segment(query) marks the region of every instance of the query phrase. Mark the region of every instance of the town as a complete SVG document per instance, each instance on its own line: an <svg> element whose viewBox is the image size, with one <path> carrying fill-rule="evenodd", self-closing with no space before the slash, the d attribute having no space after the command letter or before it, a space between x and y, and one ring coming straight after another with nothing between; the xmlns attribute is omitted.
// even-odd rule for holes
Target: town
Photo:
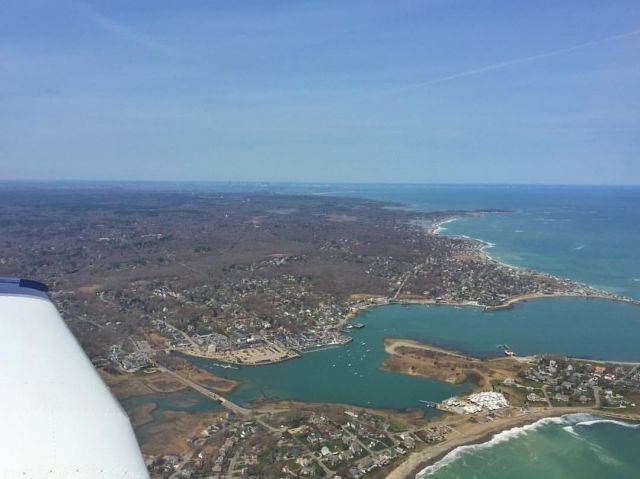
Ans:
<svg viewBox="0 0 640 479"><path fill-rule="evenodd" d="M13 275L15 270L49 284L51 299L86 352L121 401L150 392L165 392L158 384L173 381L222 406L205 426L193 431L191 419L205 417L198 413L164 410L152 401L129 412L137 424L140 442L154 477L170 478L309 477L383 477L409 453L447 441L454 428L448 422L425 419L421 409L393 414L334 405L315 411L305 404L279 405L250 404L246 407L232 403L223 395L239 385L234 381L207 375L203 383L191 374L189 358L206 357L224 368L249 367L292 360L307 351L340 346L350 341L349 330L364 326L352 320L364 309L393 303L415 303L465 305L489 309L507 307L519 299L552 296L586 296L636 302L571 280L506 265L487 257L479 240L435 234L439 224L452 218L490 214L510 214L504 210L418 212L397 204L352 198L172 190L98 189L87 188L26 190L16 186L2 192L0 274ZM542 358L534 364L517 362L523 369L510 377L490 378L477 393L490 393L488 402L472 397L451 399L449 407L456 431L538 408L573 407L635 409L639 376L636 367L591 364L560 358ZM175 451L155 450L152 445L163 439L162 428L171 428ZM135 389L135 380L160 375L164 378L152 388ZM384 367L404 373L422 375L422 369L393 368L392 359ZM157 428L148 410L153 407L161 421Z"/></svg>
<svg viewBox="0 0 640 479"><path fill-rule="evenodd" d="M243 478L262 477L281 477L285 478L306 477L359 478L379 472L412 450L443 441L451 429L446 426L433 425L408 429L400 423L363 411L334 408L319 411L297 410L262 415L259 421L238 417L232 413L227 413L189 439L191 447L187 455L164 455L148 458L149 468L158 477L172 477L185 478L204 477L213 479L237 477Z"/></svg>
<svg viewBox="0 0 640 479"><path fill-rule="evenodd" d="M562 357L540 357L534 366L521 373L520 382L533 392L527 393L527 401L531 403L545 403L550 406L576 405L590 405L603 408L618 409L637 408L636 404L640 404L640 368L636 365L628 365L611 363L593 362Z"/></svg>
<svg viewBox="0 0 640 479"><path fill-rule="evenodd" d="M392 412L387 415L357 408L349 409L328 405L322 407L302 404L295 408L258 409L249 416L237 415L230 411L222 412L217 419L188 438L187 453L146 455L150 470L159 478L240 478L281 477L340 478L383 477L409 453L438 445L461 434L461 430L525 417L535 414L549 414L591 410L615 415L618 411L637 412L640 398L640 366L611 363L597 363L558 356L538 356L528 359L523 369L518 358L507 358L520 372L514 377L493 381L491 391L480 391L461 397L454 397L430 406L449 413L435 418L408 416Z"/></svg>
<svg viewBox="0 0 640 479"><path fill-rule="evenodd" d="M3 192L1 274L11 274L19 264L21 272L49 284L51 297L90 356L95 359L106 358L114 344L130 353L135 352L129 338L158 331L177 349L201 355L221 352L220 359L242 362L244 353L223 356L225 352L242 349L271 348L255 360L268 362L294 356L297 350L342 343L340 331L358 309L390 302L435 302L493 307L504 305L510 298L531 295L615 296L566 279L510 267L486 258L481 241L433 234L436 224L451 217L508 212L491 210L424 213L398 208L393 204L360 199L235 193L221 194L200 192L72 189L27 192L17 188Z"/></svg>

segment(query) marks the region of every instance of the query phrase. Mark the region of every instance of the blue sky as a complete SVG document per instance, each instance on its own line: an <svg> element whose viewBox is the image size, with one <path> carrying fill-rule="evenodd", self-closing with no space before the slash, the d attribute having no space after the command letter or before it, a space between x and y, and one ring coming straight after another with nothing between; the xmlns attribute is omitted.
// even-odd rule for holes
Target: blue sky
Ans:
<svg viewBox="0 0 640 479"><path fill-rule="evenodd" d="M389 0L381 1L124 0L94 1L6 0L0 3L0 178L9 179L194 180L223 181L367 181L380 182L640 184L640 4L636 1Z"/></svg>

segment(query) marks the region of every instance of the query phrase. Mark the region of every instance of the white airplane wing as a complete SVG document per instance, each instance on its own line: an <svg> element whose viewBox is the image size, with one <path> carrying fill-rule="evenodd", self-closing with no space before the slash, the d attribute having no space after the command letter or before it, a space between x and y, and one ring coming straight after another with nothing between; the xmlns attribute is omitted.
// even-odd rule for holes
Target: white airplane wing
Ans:
<svg viewBox="0 0 640 479"><path fill-rule="evenodd" d="M53 479L64 478L140 479L149 477L128 417L99 376L46 294L46 287L40 283L12 278L0 278L0 396L0 479L49 478Z"/></svg>

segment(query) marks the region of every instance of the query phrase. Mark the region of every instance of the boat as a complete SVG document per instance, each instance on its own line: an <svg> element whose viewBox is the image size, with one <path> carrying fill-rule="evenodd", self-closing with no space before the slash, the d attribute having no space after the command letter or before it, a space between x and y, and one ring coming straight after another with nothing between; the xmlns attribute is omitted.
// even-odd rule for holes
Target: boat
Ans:
<svg viewBox="0 0 640 479"><path fill-rule="evenodd" d="M497 345L497 348L503 350L503 352L505 355L510 357L515 356L515 355L514 351L507 345L505 344L504 344Z"/></svg>
<svg viewBox="0 0 640 479"><path fill-rule="evenodd" d="M235 366L230 364L226 364L214 363L213 365L221 368L228 369L239 369L239 368Z"/></svg>

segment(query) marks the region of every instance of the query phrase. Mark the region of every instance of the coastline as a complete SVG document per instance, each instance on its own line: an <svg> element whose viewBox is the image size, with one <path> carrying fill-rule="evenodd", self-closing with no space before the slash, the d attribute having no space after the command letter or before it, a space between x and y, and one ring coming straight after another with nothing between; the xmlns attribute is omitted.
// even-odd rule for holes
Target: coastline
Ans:
<svg viewBox="0 0 640 479"><path fill-rule="evenodd" d="M394 303L390 303L387 298L380 296L371 296L372 300L377 300L378 302L352 307L358 311L350 313L342 324L345 324L357 317L361 312L377 307L384 306L389 304L410 305L434 305L460 307L472 307L481 308L488 311L501 310L512 308L519 303L534 300L549 298L573 298L600 299L636 305L640 305L640 299L618 296L603 292L599 294L573 293L533 293L514 296L506 299L503 303L493 306L482 305L474 301L441 301L433 299L405 298L399 298ZM499 263L509 267L513 267L504 263Z"/></svg>
<svg viewBox="0 0 640 479"><path fill-rule="evenodd" d="M568 293L536 294L528 294L520 295L509 298L500 305L492 306L483 306L487 311L491 311L509 309L521 302L540 299L558 297L594 299L602 299L630 304L636 305L640 305L640 300L634 298L630 298L622 296L610 295L610 293L603 292L600 294L590 294Z"/></svg>
<svg viewBox="0 0 640 479"><path fill-rule="evenodd" d="M449 349L438 345L420 341L410 338L384 337L384 348L386 353L391 356L397 354L396 349L404 347L414 349L430 351L474 362L481 362L481 363L508 359L520 363L527 363L533 361L546 354L542 353L522 356L515 356L505 357L498 354L494 356L484 357L477 357L463 350L453 349ZM636 366L640 367L640 361L629 361L609 360L586 358L575 356L568 356L569 359L596 364L611 364L629 366Z"/></svg>
<svg viewBox="0 0 640 479"><path fill-rule="evenodd" d="M514 418L510 421L489 427L474 434L464 437L451 440L446 440L442 443L426 449L422 451L412 453L409 457L387 475L387 479L401 479L414 478L427 467L437 463L450 453L460 447L485 443L498 433L537 422L547 417L552 417L552 414L530 414L532 415ZM558 413L558 417L564 414Z"/></svg>
<svg viewBox="0 0 640 479"><path fill-rule="evenodd" d="M640 422L640 414L635 411L629 412L582 406L550 407L532 407L528 414L514 407L514 416L506 418L498 418L493 422L481 424L471 424L450 414L444 416L443 423L453 424L455 430L458 434L441 443L413 453L407 459L396 466L387 477L399 479L404 478L415 477L426 468L436 464L454 451L465 446L487 443L500 433L536 423L546 418L582 413L630 422ZM388 354L398 356L397 350L404 347L429 351L468 361L466 368L471 368L473 364L478 363L489 366L493 362L503 363L512 360L514 364L531 361L536 356L530 356L510 358L496 358L485 360L461 352L419 342L412 339L394 338L385 338L385 350ZM602 364L624 364L637 367L640 362L622 363L602 360ZM433 378L438 378L423 371L420 375ZM447 370L452 366L448 362ZM588 361L593 364L599 361ZM513 375L507 374L508 378Z"/></svg>
<svg viewBox="0 0 640 479"><path fill-rule="evenodd" d="M578 408L554 408L533 411L528 414L515 417L497 424L490 423L488 428L479 428L480 430L464 437L447 440L440 444L412 454L389 473L386 477L390 479L403 479L414 478L426 468L434 465L441 461L449 454L462 447L486 443L490 441L497 435L503 432L537 423L542 420L554 417L560 417L572 414L586 414L630 422L640 422L640 415L628 415L612 413L598 409Z"/></svg>
<svg viewBox="0 0 640 479"><path fill-rule="evenodd" d="M578 297L604 299L632 304L636 305L640 305L640 299L636 298L619 295L602 290L595 289L587 284L572 280L569 280L575 283L589 289L589 292L581 293L554 293L550 294L540 293L535 293L519 295L508 298L501 304L493 306L482 306L487 310L498 310L511 308L517 303L529 300L556 297ZM451 216L433 222L431 227L424 229L427 234L449 236L455 238L462 238L476 242L481 245L478 250L485 260L505 267L525 272L533 272L546 277L558 279L562 279L551 274L535 271L528 268L510 264L496 259L489 255L485 250L495 247L494 243L488 242L478 238L471 237L467 235L446 235L441 232L447 229L441 226L447 224L462 218L462 216L451 215ZM439 303L456 305L451 303Z"/></svg>
<svg viewBox="0 0 640 479"><path fill-rule="evenodd" d="M462 446L489 442L497 433L537 422L544 418L561 416L573 413L586 413L628 420L638 420L640 417L581 407L572 408L532 409L529 414L518 414L513 417L499 419L490 423L460 426L463 432L441 443L409 455L392 470L387 477L399 479L409 477L413 477L426 467L436 463L452 451ZM416 304L481 307L487 310L508 309L520 302L555 297L576 297L593 298L620 301L640 305L640 300L626 298L602 291L598 291L585 285L579 285L584 287L583 291L568 292L523 294L505 299L501 304L494 306L486 306L473 301L465 301L455 302L407 296L400 296L392 301L387 296L353 293L350 299L362 302L351 307L350 311L339 321L338 327L342 328L350 321L354 320L362 312L375 307L391 304ZM484 250L489 244L473 238L466 239L477 244L477 251L481 260L500 264L506 267L522 271L526 269L499 262L487 255ZM235 363L248 366L253 365L273 364L301 356L296 353L296 355L251 364L247 363ZM434 222L433 229L426 234L437 234L439 222ZM441 221L451 222L456 218L446 218ZM274 407L278 409L284 407L281 403ZM267 404L258 409L270 408ZM553 277L543 273L538 274ZM213 359L203 355L204 358Z"/></svg>
<svg viewBox="0 0 640 479"><path fill-rule="evenodd" d="M352 306L351 310L338 324L338 328L344 328L346 324L358 317L363 311L391 304L408 305L426 305L481 308L487 311L495 311L511 309L518 304L523 302L548 298L572 298L599 299L613 301L640 306L640 299L623 297L604 292L594 294L578 293L558 293L534 293L515 296L506 299L503 303L493 306L486 306L473 301L440 301L433 299L409 298L400 298L391 303L387 297L372 295L353 294L359 296L366 296L372 302L360 305ZM244 362L179 350L173 351L187 357L194 357L217 361L236 366L258 366L276 364L299 358L304 354L316 351L317 349L299 351L290 351L291 354L278 358L249 362ZM342 344L330 345L319 349L337 348L349 342ZM505 266L518 268L504 263L499 263ZM459 352L464 354L464 350ZM490 261L498 262L491 259Z"/></svg>
<svg viewBox="0 0 640 479"><path fill-rule="evenodd" d="M274 359L263 360L259 361L246 362L242 362L226 357L214 356L189 352L182 350L176 349L171 352L178 353L183 356L201 358L224 363L235 366L257 366L275 364L298 358L302 355L291 350L291 354Z"/></svg>
<svg viewBox="0 0 640 479"><path fill-rule="evenodd" d="M533 300L558 297L588 298L609 300L636 305L640 305L640 299L626 297L593 288L585 284L574 282L584 288L583 292L575 292L531 293L513 296L505 299L501 304L493 305L484 305L474 301L445 301L428 298L400 296L396 298L366 293L352 293L349 299L362 301L367 299L367 303L351 306L350 311L338 322L337 327L341 329L363 312L369 309L390 304L411 305L419 304L428 305L438 305L460 307L475 307L482 308L487 311L495 311L513 308L517 303ZM188 357L193 357L213 360L236 366L256 366L276 364L301 357L305 353L315 351L311 349L299 351L292 350L282 351L278 357L264 357L257 360L249 358L238 360L228 355L219 355L199 354L191 351L179 350L174 351ZM495 245L479 239L461 235L455 235L451 237L463 238L478 244L477 252L482 260L520 271L533 272L525 268L513 265L496 260L486 253L485 249ZM452 214L433 221L430 227L420 227L428 235L441 235L443 230L442 225L450 223L465 216ZM539 275L559 280L563 279L546 273L534 272ZM491 213L485 212L470 212L467 216L481 216ZM343 344L327 345L331 348L342 346Z"/></svg>

